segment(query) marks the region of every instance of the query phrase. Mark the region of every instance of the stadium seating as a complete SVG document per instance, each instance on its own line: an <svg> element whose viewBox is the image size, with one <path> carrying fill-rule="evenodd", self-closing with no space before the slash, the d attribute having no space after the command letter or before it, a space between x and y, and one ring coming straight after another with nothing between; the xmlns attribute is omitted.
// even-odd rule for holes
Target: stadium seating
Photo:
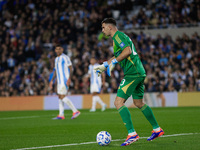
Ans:
<svg viewBox="0 0 200 150"><path fill-rule="evenodd" d="M82 94L89 93L89 81L84 77L87 73L89 64L89 59L94 56L101 63L113 56L112 40L106 37L101 34L101 21L107 17L112 17L117 18L118 28L128 34L133 41L144 65L147 73L147 77L145 81L145 91L150 92L175 91L183 92L188 91L200 91L200 36L198 32L194 32L192 35L182 34L173 39L168 33L164 36L158 35L154 37L143 32L137 33L133 30L150 29L156 30L185 27L189 29L192 27L199 27L200 23L198 12L199 5L197 0L185 1L162 1L156 0L151 3L147 0L125 1L107 0L99 1L95 0L91 1L85 1L77 0L69 2L62 0L55 4L53 1L33 1L23 0L21 1L1 1L0 6L0 96L18 96L41 95L52 95L56 93L56 88L49 90L48 84L50 75L54 67L54 61L55 57L54 50L55 44L60 43L64 48L65 52L72 60L74 70L70 90L71 94ZM111 78L106 77L106 83L103 88L102 92L106 93L110 92L113 93L117 91L118 85L123 77L123 73L119 66L116 66Z"/></svg>

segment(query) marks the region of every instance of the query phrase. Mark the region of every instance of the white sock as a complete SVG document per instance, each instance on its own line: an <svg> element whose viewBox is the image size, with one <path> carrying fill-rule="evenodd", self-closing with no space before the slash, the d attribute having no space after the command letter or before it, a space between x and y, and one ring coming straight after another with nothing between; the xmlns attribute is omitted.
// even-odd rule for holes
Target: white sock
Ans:
<svg viewBox="0 0 200 150"><path fill-rule="evenodd" d="M76 112L77 112L77 110L73 104L70 100L71 99L69 99L66 97L64 97L63 100L63 102L67 104L73 112L73 113Z"/></svg>
<svg viewBox="0 0 200 150"><path fill-rule="evenodd" d="M132 136L138 134L136 132L132 132L127 135L131 135Z"/></svg>
<svg viewBox="0 0 200 150"><path fill-rule="evenodd" d="M159 127L155 129L152 130L156 132L160 131L160 127Z"/></svg>
<svg viewBox="0 0 200 150"><path fill-rule="evenodd" d="M59 101L59 116L64 116L64 103L60 98Z"/></svg>
<svg viewBox="0 0 200 150"><path fill-rule="evenodd" d="M103 107L105 104L98 95L97 97L96 95L96 101Z"/></svg>
<svg viewBox="0 0 200 150"><path fill-rule="evenodd" d="M90 109L95 110L96 110L96 103L97 99L96 101L96 96L93 96L92 99L92 108Z"/></svg>

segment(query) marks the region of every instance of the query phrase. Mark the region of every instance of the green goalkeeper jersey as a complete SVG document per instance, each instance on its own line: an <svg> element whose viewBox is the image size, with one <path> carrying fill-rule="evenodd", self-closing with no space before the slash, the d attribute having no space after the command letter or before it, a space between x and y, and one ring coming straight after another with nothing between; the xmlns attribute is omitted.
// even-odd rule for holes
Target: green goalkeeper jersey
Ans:
<svg viewBox="0 0 200 150"><path fill-rule="evenodd" d="M138 55L134 45L131 39L125 34L123 32L117 31L112 38L113 40L114 56L117 58L127 46L130 46L132 52L130 56L127 58L126 58L120 62L119 63L124 72L124 76L143 77L141 76L145 77L146 75L146 73L141 61Z"/></svg>

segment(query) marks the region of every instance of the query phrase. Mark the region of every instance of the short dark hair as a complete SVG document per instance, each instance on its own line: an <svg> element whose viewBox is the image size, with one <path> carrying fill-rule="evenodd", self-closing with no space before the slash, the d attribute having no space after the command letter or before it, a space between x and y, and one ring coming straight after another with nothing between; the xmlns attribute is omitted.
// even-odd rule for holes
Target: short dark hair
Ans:
<svg viewBox="0 0 200 150"><path fill-rule="evenodd" d="M96 57L92 56L91 59L96 59Z"/></svg>
<svg viewBox="0 0 200 150"><path fill-rule="evenodd" d="M55 47L61 47L63 46L59 43L57 43Z"/></svg>
<svg viewBox="0 0 200 150"><path fill-rule="evenodd" d="M116 26L116 20L113 18L105 18L101 23L101 24L105 23L106 24L111 24L115 26Z"/></svg>

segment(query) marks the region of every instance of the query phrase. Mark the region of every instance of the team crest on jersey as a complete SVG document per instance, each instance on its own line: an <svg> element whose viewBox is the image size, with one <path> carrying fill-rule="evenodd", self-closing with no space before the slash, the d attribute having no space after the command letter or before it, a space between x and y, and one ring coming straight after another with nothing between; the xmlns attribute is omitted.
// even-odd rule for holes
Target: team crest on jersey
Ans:
<svg viewBox="0 0 200 150"><path fill-rule="evenodd" d="M122 48L126 45L122 42L121 44L120 44L121 49Z"/></svg>

